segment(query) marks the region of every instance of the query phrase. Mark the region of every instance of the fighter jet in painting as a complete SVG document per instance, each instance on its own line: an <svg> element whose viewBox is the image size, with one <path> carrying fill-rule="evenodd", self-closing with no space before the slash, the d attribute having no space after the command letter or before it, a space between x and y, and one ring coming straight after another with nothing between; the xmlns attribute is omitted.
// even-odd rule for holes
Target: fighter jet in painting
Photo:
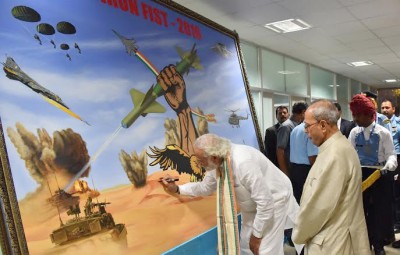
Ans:
<svg viewBox="0 0 400 255"><path fill-rule="evenodd" d="M197 49L195 49L196 44L194 44L191 50L185 52L181 47L177 46L176 45L176 49L178 53L181 58L181 62L186 63L184 62L190 63L189 66L197 70L203 70L203 66L200 63L200 59L197 54ZM185 72L180 74L183 74L181 75L188 74L189 74L190 68L187 68Z"/></svg>
<svg viewBox="0 0 400 255"><path fill-rule="evenodd" d="M212 47L210 48L214 51L223 57L227 58L228 57L232 54L228 49L227 51L226 45L225 45L221 43L218 43L216 44Z"/></svg>
<svg viewBox="0 0 400 255"><path fill-rule="evenodd" d="M158 82L150 87L146 94L143 93L133 88L130 91L131 96L134 106L130 113L129 112L121 122L121 127L128 128L141 116L145 117L149 113L163 113L167 110L155 100L158 98L166 93ZM186 73L187 74L191 68L199 69L203 69L200 63L200 60L197 54L195 43L190 51L184 52L178 45L177 47L181 60L176 63L176 70L182 75Z"/></svg>
<svg viewBox="0 0 400 255"><path fill-rule="evenodd" d="M69 109L61 99L60 97L49 90L40 85L29 76L21 70L21 69L14 60L13 58L9 57L7 57L6 62L2 63L4 67L3 68L6 74L6 77L10 79L19 81L24 84L37 93L41 94L46 97L52 100Z"/></svg>
<svg viewBox="0 0 400 255"><path fill-rule="evenodd" d="M42 94L45 101L58 108L75 118L80 120L89 125L91 125L84 120L78 115L71 110L62 100L60 97L49 90L40 85L29 76L21 70L21 69L14 60L13 58L7 57L6 61L3 65L3 69L6 74L6 77L10 79L19 81L37 93Z"/></svg>
<svg viewBox="0 0 400 255"><path fill-rule="evenodd" d="M136 54L138 50L138 46L136 45L136 41L132 38L127 38L123 36L117 32L113 29L112 30L116 36L120 39L122 43L125 47L126 48L126 52L131 56Z"/></svg>

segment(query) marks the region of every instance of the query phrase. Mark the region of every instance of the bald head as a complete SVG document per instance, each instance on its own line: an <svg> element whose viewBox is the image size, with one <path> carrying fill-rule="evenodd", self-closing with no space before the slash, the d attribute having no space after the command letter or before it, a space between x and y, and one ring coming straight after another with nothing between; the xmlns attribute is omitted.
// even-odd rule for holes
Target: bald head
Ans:
<svg viewBox="0 0 400 255"><path fill-rule="evenodd" d="M325 120L329 125L337 125L338 116L338 111L335 105L331 102L327 100L318 100L314 102L309 106L308 110L315 119L317 121Z"/></svg>
<svg viewBox="0 0 400 255"><path fill-rule="evenodd" d="M308 136L315 145L319 147L327 140L338 131L337 123L338 113L337 109L334 104L327 100L319 100L312 103L305 113L304 129Z"/></svg>

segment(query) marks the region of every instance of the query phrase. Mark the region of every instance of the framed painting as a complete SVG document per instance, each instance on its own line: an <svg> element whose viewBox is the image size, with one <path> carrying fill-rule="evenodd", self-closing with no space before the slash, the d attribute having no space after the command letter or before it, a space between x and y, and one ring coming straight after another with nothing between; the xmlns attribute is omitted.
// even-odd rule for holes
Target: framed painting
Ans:
<svg viewBox="0 0 400 255"><path fill-rule="evenodd" d="M237 34L171 1L127 0L105 0L89 1L67 0L42 1L24 0L3 0L0 5L0 28L3 71L0 77L0 145L1 247L4 254L110 254L159 254L215 226L215 196L197 198L172 196L166 193L158 179L168 173L179 178L178 183L201 181L205 170L198 167L193 156L193 141L204 133L215 133L232 141L262 149L262 142L250 93Z"/></svg>

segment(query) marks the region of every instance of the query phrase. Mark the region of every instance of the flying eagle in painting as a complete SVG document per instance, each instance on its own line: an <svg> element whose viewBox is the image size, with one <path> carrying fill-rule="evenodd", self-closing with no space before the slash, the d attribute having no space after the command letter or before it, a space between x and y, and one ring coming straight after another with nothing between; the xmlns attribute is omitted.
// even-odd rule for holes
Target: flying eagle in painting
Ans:
<svg viewBox="0 0 400 255"><path fill-rule="evenodd" d="M150 158L156 159L149 164L152 166L159 164L164 171L169 169L178 171L179 175L185 173L191 175L190 180L194 182L202 180L204 176L205 170L199 166L197 159L194 155L190 156L178 146L174 144L170 144L163 149L149 147L153 154L154 155L147 153Z"/></svg>

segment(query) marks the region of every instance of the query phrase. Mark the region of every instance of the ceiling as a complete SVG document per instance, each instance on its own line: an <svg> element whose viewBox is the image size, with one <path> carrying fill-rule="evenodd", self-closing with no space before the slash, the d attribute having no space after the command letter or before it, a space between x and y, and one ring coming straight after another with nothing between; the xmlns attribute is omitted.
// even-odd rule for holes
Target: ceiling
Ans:
<svg viewBox="0 0 400 255"><path fill-rule="evenodd" d="M231 30L236 30L241 39L329 70L357 80L363 83L377 88L400 87L400 82L386 84L385 79L400 79L400 0L174 0L178 3L216 22ZM311 29L289 33L279 34L263 27L264 24L292 18L299 18L311 25ZM372 61L375 65L359 67L349 67L346 63L356 61Z"/></svg>

